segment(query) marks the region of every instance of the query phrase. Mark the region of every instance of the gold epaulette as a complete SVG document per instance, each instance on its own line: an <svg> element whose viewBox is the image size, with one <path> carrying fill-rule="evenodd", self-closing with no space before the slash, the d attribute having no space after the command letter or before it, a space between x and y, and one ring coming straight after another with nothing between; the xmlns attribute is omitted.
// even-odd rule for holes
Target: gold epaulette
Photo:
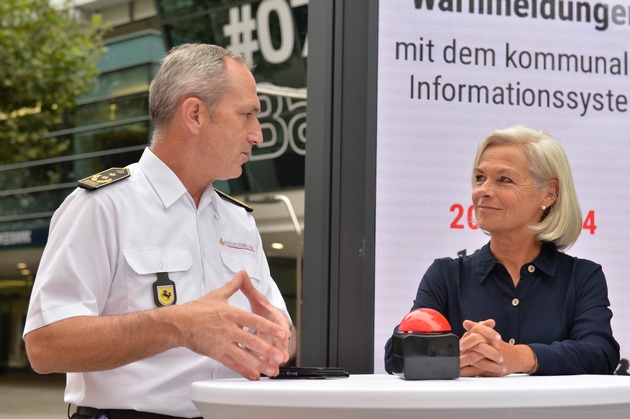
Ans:
<svg viewBox="0 0 630 419"><path fill-rule="evenodd" d="M106 170L82 179L78 181L78 186L89 191L93 191L100 188L129 177L130 173L128 168L111 168Z"/></svg>
<svg viewBox="0 0 630 419"><path fill-rule="evenodd" d="M248 212L253 212L253 208L229 195L215 188L214 187L215 192L221 197L226 200L234 204L243 208Z"/></svg>

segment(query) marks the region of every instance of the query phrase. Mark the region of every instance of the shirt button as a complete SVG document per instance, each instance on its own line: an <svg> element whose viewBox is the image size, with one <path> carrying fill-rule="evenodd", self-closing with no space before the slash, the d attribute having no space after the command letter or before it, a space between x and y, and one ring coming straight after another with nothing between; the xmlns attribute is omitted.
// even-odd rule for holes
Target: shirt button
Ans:
<svg viewBox="0 0 630 419"><path fill-rule="evenodd" d="M536 269L534 265L529 265L528 268L527 267L529 273L534 273Z"/></svg>
<svg viewBox="0 0 630 419"><path fill-rule="evenodd" d="M519 300L516 298L515 297L512 301L512 305L515 307L519 305Z"/></svg>
<svg viewBox="0 0 630 419"><path fill-rule="evenodd" d="M507 342L511 345L514 345L515 344L515 340L516 339L512 338Z"/></svg>

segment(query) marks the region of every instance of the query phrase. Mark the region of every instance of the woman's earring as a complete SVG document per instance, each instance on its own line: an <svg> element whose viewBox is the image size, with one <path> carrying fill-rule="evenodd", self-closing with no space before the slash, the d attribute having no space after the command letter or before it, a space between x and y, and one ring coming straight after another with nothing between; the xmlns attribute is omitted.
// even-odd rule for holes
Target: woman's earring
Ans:
<svg viewBox="0 0 630 419"><path fill-rule="evenodd" d="M545 211L547 207L545 205L541 205L543 206L541 207L543 211Z"/></svg>

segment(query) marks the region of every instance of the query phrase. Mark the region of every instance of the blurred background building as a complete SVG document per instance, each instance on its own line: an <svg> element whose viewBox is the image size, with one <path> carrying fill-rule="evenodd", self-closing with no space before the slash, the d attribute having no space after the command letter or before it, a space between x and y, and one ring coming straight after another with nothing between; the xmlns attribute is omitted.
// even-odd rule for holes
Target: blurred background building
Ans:
<svg viewBox="0 0 630 419"><path fill-rule="evenodd" d="M0 368L29 369L21 337L32 284L37 280L38 263L47 239L49 224L54 211L75 187L77 180L110 167L121 167L137 161L150 140L152 130L147 104L148 87L164 54L172 47L183 43L198 42L218 44L254 60L257 65L255 73L262 110L260 117L265 142L256 148L241 177L227 181L216 182L214 186L251 204L261 233L273 276L279 284L295 323L300 324L300 308L296 296L301 294L302 239L304 208L304 175L306 132L306 69L308 45L307 32L308 0L74 0L73 4L79 18L98 12L113 29L106 34L107 50L100 60L98 86L80 99L76 109L67 115L62 126L52 127L47 136L65 140L69 146L63 152L43 158L16 163L0 162L0 179L22 178L24 187L0 189Z"/></svg>

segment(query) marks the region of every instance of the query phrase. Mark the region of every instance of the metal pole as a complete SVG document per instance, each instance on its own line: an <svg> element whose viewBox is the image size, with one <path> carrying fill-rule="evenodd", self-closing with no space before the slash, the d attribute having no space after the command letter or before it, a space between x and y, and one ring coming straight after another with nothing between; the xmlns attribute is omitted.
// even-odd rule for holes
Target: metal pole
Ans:
<svg viewBox="0 0 630 419"><path fill-rule="evenodd" d="M296 364L300 367L301 357L300 350L301 334L302 290L302 230L290 199L284 195L274 195L274 199L284 203L288 211L297 235L296 258L296 337Z"/></svg>
<svg viewBox="0 0 630 419"><path fill-rule="evenodd" d="M259 199L255 199L248 196L245 201L254 204L267 204L279 202L283 202L287 209L297 236L296 255L296 317L295 321L296 335L292 338L296 339L296 365L300 366L301 358L301 329L302 307L302 268L303 248L302 229L289 196L279 194L271 196L265 196Z"/></svg>

